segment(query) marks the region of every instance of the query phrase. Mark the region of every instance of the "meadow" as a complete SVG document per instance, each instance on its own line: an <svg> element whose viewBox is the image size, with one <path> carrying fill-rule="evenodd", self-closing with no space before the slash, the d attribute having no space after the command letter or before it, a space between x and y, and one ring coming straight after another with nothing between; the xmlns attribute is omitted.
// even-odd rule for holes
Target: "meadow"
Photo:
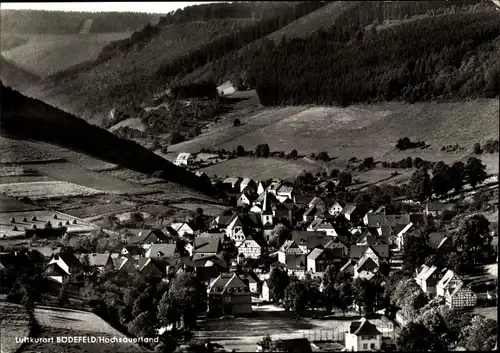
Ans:
<svg viewBox="0 0 500 353"><path fill-rule="evenodd" d="M2 51L2 55L7 59L15 63L22 68L39 76L44 77L61 70L80 63L97 58L98 55L103 47L112 41L124 39L130 36L133 32L119 32L117 33L67 34L15 34L16 38L23 41L18 45L11 49Z"/></svg>
<svg viewBox="0 0 500 353"><path fill-rule="evenodd" d="M0 192L11 197L27 197L34 200L74 196L82 196L95 195L104 193L103 191L89 188L83 186L70 183L63 181L44 181L40 182L26 182L22 183L0 184Z"/></svg>

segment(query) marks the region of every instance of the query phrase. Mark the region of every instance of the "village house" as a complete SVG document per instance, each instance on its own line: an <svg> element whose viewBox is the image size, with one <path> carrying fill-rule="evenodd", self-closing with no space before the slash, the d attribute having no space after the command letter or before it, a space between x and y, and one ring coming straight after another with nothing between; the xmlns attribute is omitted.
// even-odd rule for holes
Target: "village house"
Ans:
<svg viewBox="0 0 500 353"><path fill-rule="evenodd" d="M409 223L405 225L399 225L395 227L396 239L395 245L397 250L402 250L404 246L406 237L409 233L414 227L413 223L409 222L411 223Z"/></svg>
<svg viewBox="0 0 500 353"><path fill-rule="evenodd" d="M438 283L436 287L436 294L445 298L446 305L452 308L474 307L477 303L477 295L471 290L469 285L465 284L463 280L456 275L452 270L448 270L442 278Z"/></svg>
<svg viewBox="0 0 500 353"><path fill-rule="evenodd" d="M165 235L161 230L157 229L149 230L151 229L128 229L127 233L133 235L129 239L129 245L134 245L142 247L146 249L150 248L152 244L161 243L168 243L172 242L172 239Z"/></svg>
<svg viewBox="0 0 500 353"><path fill-rule="evenodd" d="M139 274L138 270L136 266L138 257L137 259L135 259L124 257L113 258L114 269L116 272L120 272L130 274Z"/></svg>
<svg viewBox="0 0 500 353"><path fill-rule="evenodd" d="M438 202L434 201L426 204L425 208L424 213L427 216L434 216L432 217L438 216L444 212L446 210L451 210L454 206L450 204L445 204Z"/></svg>
<svg viewBox="0 0 500 353"><path fill-rule="evenodd" d="M121 249L119 254L120 256L132 259L136 259L144 254L145 250L145 249L139 246L135 245L126 245Z"/></svg>
<svg viewBox="0 0 500 353"><path fill-rule="evenodd" d="M224 188L229 192L235 193L239 193L240 191L240 187L242 179L238 177L231 177L224 180L223 183Z"/></svg>
<svg viewBox="0 0 500 353"><path fill-rule="evenodd" d="M251 192L245 191L244 193L243 191L236 201L237 208L238 207L247 207L251 206L253 202L258 196L255 194Z"/></svg>
<svg viewBox="0 0 500 353"><path fill-rule="evenodd" d="M359 321L355 321L351 323L349 330L345 334L345 346L347 351L380 351L382 343L382 333L369 321L365 318L363 318Z"/></svg>
<svg viewBox="0 0 500 353"><path fill-rule="evenodd" d="M265 302L269 302L271 301L270 288L269 290L268 279L264 280L262 284L261 293L259 298Z"/></svg>
<svg viewBox="0 0 500 353"><path fill-rule="evenodd" d="M291 233L291 238L299 248L302 252L306 254L317 247L322 247L329 243L334 237L328 236L323 232L315 231L308 231L292 230Z"/></svg>
<svg viewBox="0 0 500 353"><path fill-rule="evenodd" d="M294 224L294 220L293 213L294 205L286 204L283 203L272 206L272 210L274 218L277 223L281 222L285 220L290 224Z"/></svg>
<svg viewBox="0 0 500 353"><path fill-rule="evenodd" d="M260 195L266 190L267 190L267 186L265 182L263 181L262 181L258 183L257 188L257 194Z"/></svg>
<svg viewBox="0 0 500 353"><path fill-rule="evenodd" d="M388 226L394 227L399 224L406 224L410 223L412 219L410 214L405 214L397 215L395 214L391 215L387 215L385 209L381 211L378 210L374 212L369 212L365 214L363 218L363 222L367 227L371 227Z"/></svg>
<svg viewBox="0 0 500 353"><path fill-rule="evenodd" d="M62 248L58 247L54 248L50 246L40 246L38 247L30 247L28 248L30 252L34 252L38 253L39 259L43 259L42 263L48 264L48 263L54 255L60 253Z"/></svg>
<svg viewBox="0 0 500 353"><path fill-rule="evenodd" d="M445 273L443 270L439 270L436 266L428 266L424 264L418 271L417 269L417 274L415 278L416 283L422 288L422 291L428 295L429 299L435 298L437 291L437 286L438 282L442 279Z"/></svg>
<svg viewBox="0 0 500 353"><path fill-rule="evenodd" d="M136 261L135 266L136 268L141 275L142 276L146 277L161 278L165 276L168 262L162 259L156 258L151 258L141 257Z"/></svg>
<svg viewBox="0 0 500 353"><path fill-rule="evenodd" d="M61 283L65 283L74 279L74 274L82 269L82 265L78 259L73 253L67 252L60 252L54 255L45 269L43 274L47 278L54 281Z"/></svg>
<svg viewBox="0 0 500 353"><path fill-rule="evenodd" d="M374 274L378 271L379 267L379 263L371 257L366 255L364 255L356 264L354 267L354 278L358 278L361 272L367 272L373 274ZM364 274L365 277L369 274Z"/></svg>
<svg viewBox="0 0 500 353"><path fill-rule="evenodd" d="M354 272L356 264L356 261L350 259L340 268L339 273L343 273L347 275L349 277L354 277Z"/></svg>
<svg viewBox="0 0 500 353"><path fill-rule="evenodd" d="M252 311L252 296L250 290L243 281L235 272L231 274L222 274L211 282L208 288L208 314L211 316L236 315L241 315L250 314Z"/></svg>
<svg viewBox="0 0 500 353"><path fill-rule="evenodd" d="M194 257L194 254L203 255L216 255L222 251L222 246L220 238L199 237L194 239L192 252Z"/></svg>
<svg viewBox="0 0 500 353"><path fill-rule="evenodd" d="M343 257L342 254L342 250L339 248L330 249L318 248L314 248L307 256L307 272L313 273L324 272L328 266L336 264L341 263Z"/></svg>
<svg viewBox="0 0 500 353"><path fill-rule="evenodd" d="M303 222L304 222L308 223L312 221L317 217L319 217L320 212L317 208L313 206L314 207L309 207L303 214L302 218Z"/></svg>
<svg viewBox="0 0 500 353"><path fill-rule="evenodd" d="M319 218L315 218L307 228L308 231L312 231L323 232L328 236L330 236L335 237L339 235L333 223L325 219Z"/></svg>
<svg viewBox="0 0 500 353"><path fill-rule="evenodd" d="M251 293L255 294L259 292L259 285L260 281L258 276L252 271L249 271L245 273L238 276L242 279L242 280L248 287Z"/></svg>
<svg viewBox="0 0 500 353"><path fill-rule="evenodd" d="M277 190L281 187L282 183L282 181L280 180L275 180L271 182L267 188L267 192L274 195L275 197L277 194Z"/></svg>
<svg viewBox="0 0 500 353"><path fill-rule="evenodd" d="M200 171L196 171L195 175L201 180L203 184L211 184L211 180L209 176L204 172Z"/></svg>
<svg viewBox="0 0 500 353"><path fill-rule="evenodd" d="M191 222L176 222L178 223L173 223L169 226L181 237L190 237L194 235L200 234L200 230Z"/></svg>
<svg viewBox="0 0 500 353"><path fill-rule="evenodd" d="M276 195L278 200L281 202L282 202L288 198L289 199L293 201L294 201L295 195L294 189L293 186L288 186L282 185L277 191Z"/></svg>
<svg viewBox="0 0 500 353"><path fill-rule="evenodd" d="M321 213L323 214L326 210L326 205L325 201L318 197L313 197L313 199L309 202L308 206L309 208L314 207Z"/></svg>
<svg viewBox="0 0 500 353"><path fill-rule="evenodd" d="M388 260L390 256L390 252L389 245L385 244L379 244L377 245L361 246L355 245L351 245L350 250L350 255L351 259L358 260L365 256L371 257L379 266L381 262Z"/></svg>
<svg viewBox="0 0 500 353"><path fill-rule="evenodd" d="M339 203L340 202L335 201L331 207L330 206L329 213L332 215L337 215L341 213L343 209L344 206Z"/></svg>
<svg viewBox="0 0 500 353"><path fill-rule="evenodd" d="M342 256L346 257L347 256L348 256L349 249L347 240L346 238L345 240L343 236L337 236L339 237L335 237L332 239L326 244L324 246L325 249L337 249L335 248L341 249Z"/></svg>
<svg viewBox="0 0 500 353"><path fill-rule="evenodd" d="M94 253L90 254L84 254L80 255L80 261L84 266L88 266L91 270L95 270L98 274L103 275L114 271L114 264L110 254L101 254Z"/></svg>
<svg viewBox="0 0 500 353"><path fill-rule="evenodd" d="M294 240L287 240L280 248L278 252L278 261L282 264L286 265L288 271L296 274L299 278L305 274L306 262L306 257L305 253L301 250Z"/></svg>
<svg viewBox="0 0 500 353"><path fill-rule="evenodd" d="M258 238L256 239L260 241L255 241L255 236L247 235L245 239L237 246L238 250L238 254L242 254L246 258L252 258L257 259L264 253L265 243Z"/></svg>
<svg viewBox="0 0 500 353"><path fill-rule="evenodd" d="M226 228L226 234L230 239L234 240L237 247L243 241L245 240L247 236L245 220L240 216L238 214L234 214L229 222L228 226Z"/></svg>
<svg viewBox="0 0 500 353"><path fill-rule="evenodd" d="M247 192L249 193L256 194L257 192L258 186L254 180L250 178L243 178L243 179L240 184L240 192L243 193Z"/></svg>
<svg viewBox="0 0 500 353"><path fill-rule="evenodd" d="M190 153L180 152L182 153L179 153L175 161L174 162L175 165L179 166L186 165L184 166L191 165L194 163L194 156Z"/></svg>
<svg viewBox="0 0 500 353"><path fill-rule="evenodd" d="M233 219L234 215L230 214L231 215L221 215L216 217L211 223L210 228L214 230L216 229L218 230L225 231L228 226Z"/></svg>
<svg viewBox="0 0 500 353"><path fill-rule="evenodd" d="M437 254L443 255L447 253L450 249L452 247L452 243L451 239L446 232L433 232L429 234L429 239L428 244L431 249L435 250Z"/></svg>
<svg viewBox="0 0 500 353"><path fill-rule="evenodd" d="M177 244L152 244L150 248L149 248L144 256L148 258L153 257L160 257L158 258L168 257L170 258L179 257L179 251L177 247Z"/></svg>

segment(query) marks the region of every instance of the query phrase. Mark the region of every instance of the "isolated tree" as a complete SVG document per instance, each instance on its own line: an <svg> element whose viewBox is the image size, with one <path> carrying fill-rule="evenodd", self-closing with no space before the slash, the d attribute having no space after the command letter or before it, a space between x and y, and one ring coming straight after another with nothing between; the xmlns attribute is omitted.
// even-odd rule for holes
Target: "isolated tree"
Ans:
<svg viewBox="0 0 500 353"><path fill-rule="evenodd" d="M370 281L365 279L357 278L353 281L352 287L353 289L353 300L356 305L360 308L364 308L365 312L372 313L375 308L376 300L377 295L378 297L378 288Z"/></svg>
<svg viewBox="0 0 500 353"><path fill-rule="evenodd" d="M144 222L144 218L141 212L133 212L131 213L130 214L130 222L135 225L139 225L143 223Z"/></svg>
<svg viewBox="0 0 500 353"><path fill-rule="evenodd" d="M344 187L348 186L352 184L352 176L350 173L346 172L342 172L339 176L339 184Z"/></svg>
<svg viewBox="0 0 500 353"><path fill-rule="evenodd" d="M170 143L173 144L177 144L182 142L186 139L185 138L180 132L176 131L175 131L171 133L170 139Z"/></svg>
<svg viewBox="0 0 500 353"><path fill-rule="evenodd" d="M245 154L245 150L243 146L239 145L238 145L236 149L236 154L239 156L244 156Z"/></svg>
<svg viewBox="0 0 500 353"><path fill-rule="evenodd" d="M450 183L451 188L455 190L457 192L461 190L463 186L465 177L465 164L462 162L454 162L448 171L449 175L448 179Z"/></svg>
<svg viewBox="0 0 500 353"><path fill-rule="evenodd" d="M407 196L414 201L418 201L422 202L426 200L430 197L432 192L430 178L428 173L426 169L422 168L414 172L411 176L409 184L407 188Z"/></svg>
<svg viewBox="0 0 500 353"><path fill-rule="evenodd" d="M285 310L292 311L299 315L307 308L307 304L308 300L306 287L304 281L296 279L292 279L286 289L284 293L284 298L283 302Z"/></svg>
<svg viewBox="0 0 500 353"><path fill-rule="evenodd" d="M338 169L331 169L330 173L330 177L333 178L335 178L339 176L340 172Z"/></svg>
<svg viewBox="0 0 500 353"><path fill-rule="evenodd" d="M438 196L446 195L451 188L451 182L449 178L450 176L450 167L441 161L436 163L433 169L433 176L431 180L432 188L434 193Z"/></svg>
<svg viewBox="0 0 500 353"><path fill-rule="evenodd" d="M475 143L473 147L473 150L474 154L482 154L483 151L479 143Z"/></svg>
<svg viewBox="0 0 500 353"><path fill-rule="evenodd" d="M486 167L480 160L475 157L470 157L467 161L465 168L466 181L474 188L479 184L483 182L487 178Z"/></svg>
<svg viewBox="0 0 500 353"><path fill-rule="evenodd" d="M288 274L280 268L276 267L271 272L268 281L271 299L274 301L282 301L285 295L285 291L289 284L290 280Z"/></svg>
<svg viewBox="0 0 500 353"><path fill-rule="evenodd" d="M288 157L292 159L296 159L298 157L298 153L296 149L293 149L288 156Z"/></svg>
<svg viewBox="0 0 500 353"><path fill-rule="evenodd" d="M472 269L475 265L483 263L489 259L494 252L491 244L492 236L489 229L490 223L483 215L475 215L464 220L457 231L453 233L453 242L457 252L460 256L463 266Z"/></svg>
<svg viewBox="0 0 500 353"><path fill-rule="evenodd" d="M421 168L423 163L423 159L419 157L416 157L413 161L413 167L417 169Z"/></svg>
<svg viewBox="0 0 500 353"><path fill-rule="evenodd" d="M323 161L329 161L330 159L330 158L327 152L323 151L319 153L318 154L316 157L318 160Z"/></svg>

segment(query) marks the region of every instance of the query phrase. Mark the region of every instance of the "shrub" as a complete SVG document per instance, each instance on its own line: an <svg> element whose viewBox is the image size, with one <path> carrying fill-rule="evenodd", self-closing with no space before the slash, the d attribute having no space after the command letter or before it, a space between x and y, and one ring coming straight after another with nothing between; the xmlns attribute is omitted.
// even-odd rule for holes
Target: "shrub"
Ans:
<svg viewBox="0 0 500 353"><path fill-rule="evenodd" d="M173 144L177 144L182 142L186 139L185 138L180 132L177 131L173 131L170 137L170 143Z"/></svg>
<svg viewBox="0 0 500 353"><path fill-rule="evenodd" d="M292 150L288 156L290 157L288 158L295 159L298 157L298 154L297 150L293 149L295 150Z"/></svg>
<svg viewBox="0 0 500 353"><path fill-rule="evenodd" d="M384 161L381 163L382 167L387 168L389 167L389 163L386 161Z"/></svg>
<svg viewBox="0 0 500 353"><path fill-rule="evenodd" d="M499 152L499 141L498 139L496 140L487 140L483 146L483 150L488 153L494 153Z"/></svg>
<svg viewBox="0 0 500 353"><path fill-rule="evenodd" d="M239 156L244 156L245 154L245 150L243 146L239 145L238 145L236 149L236 154Z"/></svg>
<svg viewBox="0 0 500 353"><path fill-rule="evenodd" d="M332 169L330 172L330 177L334 178L339 176L340 172L338 169Z"/></svg>
<svg viewBox="0 0 500 353"><path fill-rule="evenodd" d="M234 118L233 125L235 127L237 127L241 125L241 123L240 119L236 118L235 120Z"/></svg>
<svg viewBox="0 0 500 353"><path fill-rule="evenodd" d="M316 158L321 161L329 161L330 159L329 155L328 154L328 153L323 151L318 154Z"/></svg>
<svg viewBox="0 0 500 353"><path fill-rule="evenodd" d="M426 146L425 142L423 141L412 142L408 137L398 139L396 144L396 148L400 150L404 150L416 148L425 148Z"/></svg>
<svg viewBox="0 0 500 353"><path fill-rule="evenodd" d="M473 147L473 150L474 154L481 154L483 152L479 143L475 143Z"/></svg>

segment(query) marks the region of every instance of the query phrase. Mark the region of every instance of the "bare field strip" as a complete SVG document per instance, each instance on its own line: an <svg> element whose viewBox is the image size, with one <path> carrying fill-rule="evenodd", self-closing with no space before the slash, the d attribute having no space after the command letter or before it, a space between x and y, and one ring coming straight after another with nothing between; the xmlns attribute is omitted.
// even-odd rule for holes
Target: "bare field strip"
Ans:
<svg viewBox="0 0 500 353"><path fill-rule="evenodd" d="M209 166L200 170L206 173L210 176L226 177L227 174L230 177L244 177L253 178L259 180L265 180L270 178L293 179L305 170L314 173L325 170L319 166L308 163L302 160L291 160L268 158L239 157L234 159L229 160Z"/></svg>
<svg viewBox="0 0 500 353"><path fill-rule="evenodd" d="M0 184L20 183L27 182L42 182L53 181L55 180L51 178L46 176L9 176L3 177L5 176L0 176Z"/></svg>
<svg viewBox="0 0 500 353"><path fill-rule="evenodd" d="M66 209L63 207L59 208L60 211L72 216L79 218L87 218L96 217L102 215L111 214L117 212L122 212L133 209L133 206L129 205L113 204L97 204L95 205L87 205L77 208Z"/></svg>
<svg viewBox="0 0 500 353"><path fill-rule="evenodd" d="M104 192L100 190L93 189L79 185L63 181L45 181L41 182L29 182L5 184L0 185L0 192L11 197L28 197L35 200L74 196L85 196L103 194Z"/></svg>
<svg viewBox="0 0 500 353"><path fill-rule="evenodd" d="M10 303L2 301L0 301L0 353L13 353L18 351L21 347L23 343L17 343L15 339L17 337L21 338L29 336L30 330L28 324L28 317L24 308L20 305Z"/></svg>
<svg viewBox="0 0 500 353"><path fill-rule="evenodd" d="M187 210L193 212L195 212L198 208L202 209L205 215L212 216L214 217L219 215L229 208L221 205L216 205L196 203L180 203L178 204L171 204L171 206L177 208Z"/></svg>

